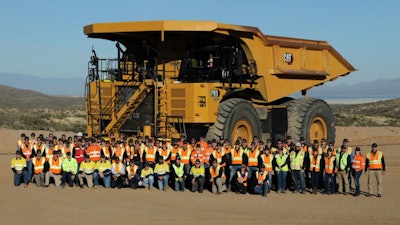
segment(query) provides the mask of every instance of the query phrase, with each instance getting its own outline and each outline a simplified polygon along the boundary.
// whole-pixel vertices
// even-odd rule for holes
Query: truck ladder
[[[119,130],[122,126],[128,119],[131,115],[140,105],[145,99],[146,98],[148,93],[150,92],[151,88],[146,85],[147,84],[142,83],[138,88],[131,96],[127,102],[122,107],[118,112],[114,113],[109,123],[102,132],[104,135],[118,132]]]

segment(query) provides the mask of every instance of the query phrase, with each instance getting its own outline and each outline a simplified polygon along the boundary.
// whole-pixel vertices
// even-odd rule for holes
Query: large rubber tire
[[[260,120],[257,113],[255,109],[252,105],[250,101],[238,98],[231,98],[221,103],[218,110],[217,120],[214,125],[210,127],[206,137],[209,139],[218,138],[222,136],[226,139],[228,139],[233,143],[239,136],[243,138],[247,139],[248,143],[256,135],[260,137],[261,133],[261,127]]]
[[[299,141],[300,137],[305,137],[306,143],[310,145],[315,139],[319,141],[324,137],[328,142],[332,141],[333,143],[335,140],[335,125],[334,116],[332,111],[328,104],[324,101],[320,99],[308,98],[303,98],[299,99],[292,100],[286,103],[287,107],[288,119],[288,130],[287,135],[290,135],[294,141]]]

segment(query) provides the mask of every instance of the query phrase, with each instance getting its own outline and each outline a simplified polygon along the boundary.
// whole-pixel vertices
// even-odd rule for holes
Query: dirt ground
[[[123,189],[90,189],[68,188],[63,189],[52,186],[46,189],[31,185],[27,188],[13,186],[10,163],[15,151],[16,142],[21,132],[32,132],[0,129],[0,188],[1,192],[0,211],[0,224],[40,224],[44,225],[77,223],[82,224],[155,224],[159,225],[178,224],[199,224],[203,225],[212,224],[298,224],[302,225],[317,224],[400,224],[400,216],[397,205],[400,199],[399,185],[400,165],[400,128],[388,127],[337,127],[337,144],[344,138],[349,138],[351,146],[360,146],[364,155],[370,148],[371,142],[377,142],[380,149],[384,152],[387,168],[383,181],[383,198],[361,196],[357,198],[351,196],[335,195],[302,195],[289,192],[285,194],[270,193],[266,198],[249,194],[239,195],[232,193],[225,193],[221,195],[214,195],[207,191],[202,194],[187,191],[176,193],[171,190],[163,192],[157,190],[149,191],[141,189],[137,190]],[[367,190],[367,175],[362,175],[361,180],[361,189],[364,194]]]

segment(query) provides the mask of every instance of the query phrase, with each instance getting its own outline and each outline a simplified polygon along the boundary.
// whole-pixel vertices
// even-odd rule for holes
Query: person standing
[[[324,169],[323,168],[324,164],[322,155],[318,153],[320,152],[319,151],[317,147],[313,147],[313,151],[311,156],[310,157],[309,169],[311,176],[312,192],[313,194],[317,194],[318,193],[319,185],[320,179],[319,181],[320,171]]]
[[[68,152],[66,153],[66,157],[63,161],[62,164],[62,171],[63,169],[62,176],[62,188],[66,187],[65,186],[65,183],[68,177],[69,184],[69,187],[73,187],[74,183],[75,177],[78,171],[78,164],[75,158],[72,158],[71,153],[72,152]]]
[[[27,164],[26,169],[26,175],[29,183],[32,177],[32,170],[33,168],[32,159],[34,156],[33,152],[34,154],[33,146],[34,146],[30,141],[29,137],[27,136],[26,136],[22,145],[20,145],[21,147],[21,149],[20,149],[23,154],[22,157],[25,158]]]
[[[299,192],[299,187],[300,189],[300,193],[305,194],[305,175],[304,171],[306,166],[304,162],[304,154],[305,154],[301,149],[301,144],[302,143],[298,142],[295,145],[295,150],[290,152],[290,164],[291,174],[293,182],[294,188],[294,192]]]
[[[373,143],[371,152],[367,154],[366,158],[365,173],[368,173],[368,195],[366,196],[372,196],[373,194],[373,185],[372,183],[374,178],[377,182],[377,197],[382,197],[382,190],[383,192],[382,183],[382,176],[384,175],[385,171],[385,162],[383,152],[377,149],[378,145],[375,143]]]
[[[283,148],[279,148],[278,150],[278,154],[275,155],[273,163],[274,164],[275,172],[277,175],[277,182],[278,184],[277,193],[282,192],[280,193],[285,193],[286,191],[286,179],[289,168],[290,162],[288,155],[283,153],[284,149]]]
[[[258,161],[260,153],[260,152],[255,142],[251,142],[250,148],[247,152],[248,163],[249,179],[253,178],[252,177],[258,169],[259,162]]]
[[[247,159],[247,154],[245,154],[244,150],[241,146],[241,145],[240,141],[236,141],[234,146],[232,150],[231,151],[230,157],[229,157],[231,160],[229,168],[230,170],[230,175],[228,185],[227,184],[228,188],[227,190],[229,190],[232,184],[232,181],[235,176],[236,175],[238,170],[241,168],[242,164],[247,165],[248,157]]]
[[[12,159],[11,164],[11,168],[14,174],[14,186],[19,186],[21,183],[21,179],[23,179],[24,187],[26,188],[28,185],[29,180],[26,174],[27,173],[26,168],[27,164],[25,159],[22,156],[22,152],[19,150],[17,150],[16,153],[16,157]]]
[[[337,154],[336,155],[336,171],[337,169],[336,178],[336,182],[338,186],[338,192],[336,193],[340,193],[342,190],[344,195],[347,195],[348,185],[348,176],[349,170],[351,163],[350,157],[346,151],[347,147],[344,145],[341,146],[341,151]]]
[[[324,190],[325,194],[334,194],[336,191],[335,172],[336,168],[336,164],[335,162],[336,158],[333,154],[334,150],[332,148],[328,148],[327,152],[327,156],[325,158],[325,166],[324,171],[325,175],[324,176]]]
[[[361,153],[361,149],[358,147],[356,147],[355,150],[355,154],[352,161],[352,167],[354,179],[356,190],[354,194],[356,197],[360,195],[360,182],[359,180],[361,176],[365,166],[365,161],[364,157]]]

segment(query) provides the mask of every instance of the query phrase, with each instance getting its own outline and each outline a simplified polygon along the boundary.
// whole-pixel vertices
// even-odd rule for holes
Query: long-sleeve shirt
[[[75,158],[70,158],[72,159],[65,158],[62,163],[62,170],[66,172],[71,172],[69,173],[76,174],[78,171],[78,164]]]
[[[11,168],[14,172],[19,171],[20,171],[24,170],[27,166],[26,160],[25,159],[21,157],[20,159],[14,158],[12,159],[11,164]]]
[[[147,178],[152,175],[153,175],[153,170],[150,166],[148,169],[145,169],[145,168],[141,170],[141,172],[140,177],[143,178]]]
[[[381,159],[382,167],[382,171],[385,171],[385,160],[383,154]],[[369,160],[370,159],[366,158],[365,163],[365,170],[366,172],[369,168]],[[370,154],[369,152],[368,154]]]
[[[200,176],[205,177],[205,169],[203,165],[201,165],[201,166],[197,168],[196,166],[193,166],[190,171],[190,175],[192,175],[194,179],[195,178],[200,177]]]
[[[156,173],[156,174],[161,176],[164,175],[168,174],[169,172],[169,166],[168,164],[164,162],[164,163],[161,164],[159,163],[155,165],[154,173]]]
[[[83,161],[80,165],[79,171],[82,172],[84,172],[86,174],[91,174],[95,171],[96,167],[96,163],[92,161],[86,162],[88,161]]]

